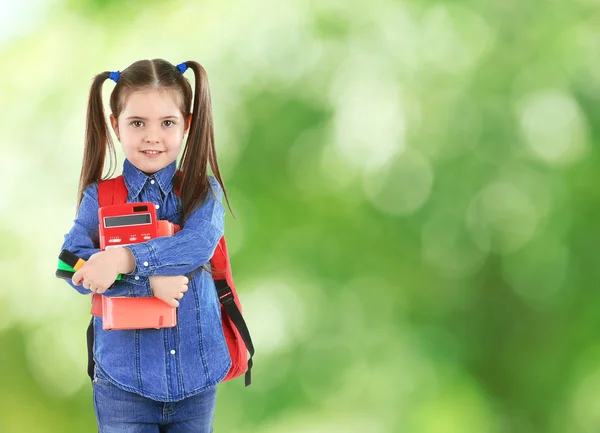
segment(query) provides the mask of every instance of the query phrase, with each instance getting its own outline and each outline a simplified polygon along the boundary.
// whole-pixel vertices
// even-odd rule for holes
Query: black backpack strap
[[[93,382],[94,376],[94,371],[95,365],[93,357],[94,333],[94,316],[92,316],[86,334],[87,343],[88,363],[87,369],[88,375]]]
[[[245,374],[245,386],[249,386],[251,383],[251,371],[253,364],[252,358],[255,352],[251,337],[245,321],[237,305],[234,300],[233,292],[224,278],[219,280],[214,280],[219,299],[231,321],[238,331],[250,355],[247,370]]]

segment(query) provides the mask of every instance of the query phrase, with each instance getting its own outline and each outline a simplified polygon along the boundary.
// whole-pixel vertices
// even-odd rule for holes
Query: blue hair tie
[[[115,71],[117,72],[110,72],[109,78],[115,82],[118,82],[118,80],[120,76],[120,71]]]
[[[188,66],[184,62],[177,65],[177,68],[182,72],[180,73],[185,73],[185,72],[188,68]]]

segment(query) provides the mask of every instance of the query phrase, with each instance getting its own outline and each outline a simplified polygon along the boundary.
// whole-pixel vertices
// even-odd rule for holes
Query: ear
[[[112,114],[110,116],[110,121],[113,129],[116,135],[118,140],[120,141],[117,118]]]
[[[191,125],[192,118],[192,114],[190,113],[186,119],[185,122],[185,129],[184,134],[187,134]]]

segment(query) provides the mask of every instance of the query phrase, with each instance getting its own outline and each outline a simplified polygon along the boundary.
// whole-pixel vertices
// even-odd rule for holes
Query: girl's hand
[[[135,261],[133,255],[128,249],[120,247],[121,248],[114,248],[96,253],[90,257],[88,261],[73,275],[72,280],[73,284],[77,285],[81,285],[95,293],[102,294],[112,285],[120,273],[130,273],[135,266]]]
[[[188,278],[184,276],[149,276],[150,285],[153,295],[173,307],[179,307],[179,299],[183,298],[184,294],[188,289]]]

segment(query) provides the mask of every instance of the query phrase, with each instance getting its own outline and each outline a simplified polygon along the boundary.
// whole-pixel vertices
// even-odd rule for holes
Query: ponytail
[[[195,86],[192,119],[187,140],[182,156],[180,165],[183,173],[179,180],[179,187],[183,208],[182,222],[184,223],[187,218],[204,199],[209,190],[210,185],[207,173],[207,163],[210,164],[210,168],[221,187],[228,206],[231,211],[228,195],[219,171],[214,140],[214,129],[211,100],[208,79],[205,69],[198,63],[194,61],[187,61],[180,65],[193,70],[195,77]]]
[[[77,208],[81,203],[83,196],[83,192],[87,186],[100,181],[102,176],[106,154],[107,145],[108,146],[110,158],[110,172],[108,177],[111,177],[114,171],[116,163],[116,155],[115,150],[105,117],[102,99],[102,86],[105,80],[111,77],[111,72],[104,72],[95,76],[90,90],[88,103],[83,161],[80,175]]]

